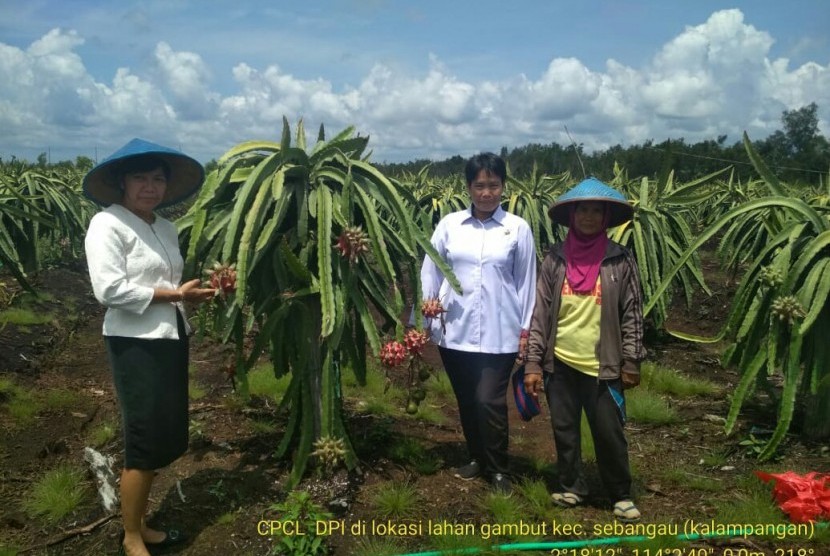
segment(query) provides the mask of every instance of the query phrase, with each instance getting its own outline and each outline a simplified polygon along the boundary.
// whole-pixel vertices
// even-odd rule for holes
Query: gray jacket
[[[619,378],[622,370],[628,373],[638,373],[640,363],[646,356],[643,340],[643,325],[642,298],[637,264],[629,250],[615,242],[609,241],[600,270],[602,289],[600,336],[595,352],[600,363],[599,380],[609,380]],[[553,372],[554,350],[562,290],[566,268],[562,243],[553,245],[543,261],[536,289],[536,301],[529,336],[526,373]]]

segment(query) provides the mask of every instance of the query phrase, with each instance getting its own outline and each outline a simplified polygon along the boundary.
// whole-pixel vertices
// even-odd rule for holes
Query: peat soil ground
[[[48,270],[37,277],[36,286],[46,299],[29,303],[36,311],[53,315],[48,323],[21,327],[9,325],[0,330],[0,379],[9,379],[36,394],[60,389],[72,392],[71,402],[39,411],[25,426],[11,416],[0,397],[0,553],[39,555],[115,555],[121,521],[101,508],[91,474],[85,478],[88,493],[78,510],[52,525],[30,515],[24,507],[35,483],[45,471],[65,463],[84,470],[83,449],[90,444],[90,432],[110,423],[119,430],[119,417],[100,332],[103,312],[92,297],[84,270],[78,267]],[[254,398],[248,406],[238,403],[225,373],[226,351],[206,341],[193,341],[191,352],[193,381],[202,395],[191,403],[191,447],[185,456],[158,474],[150,498],[150,524],[181,527],[189,537],[185,543],[152,553],[192,555],[264,555],[272,553],[280,538],[262,532],[261,522],[282,518],[271,506],[285,499],[290,461],[276,461],[273,455],[285,420],[272,400]],[[429,521],[466,526],[480,537],[485,529],[504,524],[488,502],[489,485],[483,481],[460,481],[452,477],[452,468],[465,462],[463,439],[453,402],[429,397],[424,403],[445,414],[444,423],[434,425],[404,413],[379,417],[361,413],[358,400],[346,399],[348,427],[360,459],[360,472],[312,473],[300,486],[347,527],[323,538],[330,555],[370,555],[381,544],[398,546],[398,554],[426,551],[448,544],[425,529]],[[729,394],[739,378],[735,371],[718,366],[719,345],[687,343],[667,337],[648,341],[649,360],[692,377],[710,380],[721,388],[717,396],[667,399],[680,418],[671,425],[627,424],[636,499],[646,525],[677,524],[681,535],[689,522],[723,526],[724,510],[769,487],[757,487],[753,469],[828,472],[828,448],[788,436],[779,459],[761,465],[752,455],[752,445],[741,445],[751,432],[771,429],[776,417],[761,401],[746,404],[737,432],[726,438],[722,422],[729,408]],[[830,554],[830,548],[820,542],[786,536],[782,538],[730,536],[675,543],[584,545],[559,554],[588,555],[814,555]],[[601,496],[595,465],[586,464],[595,495],[582,507],[567,511],[531,505],[519,492],[511,497],[524,506],[522,522],[549,527],[543,541],[588,541],[625,534],[611,517],[611,501]],[[554,451],[548,411],[527,423],[519,420],[510,399],[512,467],[515,481],[538,480],[552,490],[556,477]],[[690,309],[680,304],[673,310],[670,326],[685,332],[714,335],[722,323],[734,288],[710,261],[705,268],[714,296],[698,296]],[[385,533],[376,527],[390,522],[379,511],[375,495],[385,485],[412,484],[420,500],[408,519],[392,518],[393,523],[421,524],[424,529],[408,536]],[[412,465],[391,456],[387,447],[399,438],[415,439],[439,465],[437,471],[423,475]],[[113,439],[97,449],[115,459],[115,470],[121,469],[120,430]],[[519,542],[503,536],[489,539],[484,545]],[[571,524],[571,531],[553,531],[553,524]],[[440,369],[434,348],[427,357]],[[263,429],[263,421],[277,425],[273,430]],[[525,554],[558,553],[548,549]]]

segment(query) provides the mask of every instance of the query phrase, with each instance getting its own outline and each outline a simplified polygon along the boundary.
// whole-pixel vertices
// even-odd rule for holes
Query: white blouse
[[[438,297],[446,311],[443,325],[437,317],[428,323],[433,341],[439,346],[463,351],[500,354],[517,352],[520,332],[529,328],[535,302],[536,258],[532,232],[525,220],[498,207],[492,217],[483,222],[474,217],[470,209],[449,214],[438,223],[431,240],[432,244],[441,256],[450,266],[461,284],[462,294],[456,293],[430,258],[426,256],[420,272],[424,299]]]
[[[94,294],[98,301],[107,307],[103,325],[103,335],[151,339],[178,339],[176,308],[185,316],[182,303],[151,303],[155,288],[178,289],[183,269],[183,260],[179,249],[177,229],[172,222],[157,216],[153,224],[148,223],[121,205],[114,204],[92,217],[85,239],[85,251]]]

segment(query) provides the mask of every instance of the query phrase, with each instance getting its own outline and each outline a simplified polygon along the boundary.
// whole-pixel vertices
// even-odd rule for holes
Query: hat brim
[[[526,393],[524,386],[525,367],[521,366],[513,375],[512,379],[515,404],[520,417],[524,421],[529,421],[534,417],[541,413],[541,409],[538,400]]]
[[[111,157],[92,169],[85,177],[83,181],[83,190],[85,195],[96,203],[105,207],[121,201],[123,194],[116,182],[116,172],[119,166],[125,161],[132,158],[151,155],[162,159],[169,165],[170,171],[164,198],[156,208],[158,209],[170,206],[186,200],[200,188],[204,180],[204,170],[201,164],[189,156],[161,147],[157,150],[146,150],[138,153]]]
[[[580,198],[570,199],[553,204],[548,211],[548,215],[554,223],[568,227],[570,222],[569,206],[575,203],[587,201],[591,201],[607,203],[610,209],[608,228],[616,227],[632,219],[634,212],[633,206],[627,202],[619,201],[605,197],[582,197]]]

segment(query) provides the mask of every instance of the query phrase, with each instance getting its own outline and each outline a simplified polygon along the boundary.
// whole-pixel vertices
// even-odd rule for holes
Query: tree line
[[[657,143],[651,139],[641,144],[624,147],[618,144],[607,149],[586,154],[582,144],[569,145],[533,143],[510,149],[502,147],[500,154],[507,162],[512,175],[521,178],[530,175],[535,165],[537,172],[551,175],[567,172],[576,177],[591,175],[604,180],[612,180],[615,162],[625,170],[629,177],[656,178],[664,167],[674,169],[675,180],[683,182],[732,166],[735,170],[735,177],[743,181],[758,177],[750,161],[740,138],[732,144],[727,144],[727,134],[715,138],[690,144],[684,138],[667,140]],[[753,141],[753,146],[779,178],[787,183],[813,186],[826,183],[830,162],[830,142],[819,132],[816,102],[798,109],[783,111],[781,119],[783,129],[776,131],[764,140]],[[430,165],[430,175],[438,178],[459,175],[463,170],[465,159],[458,155],[439,161],[422,159],[403,163],[375,164],[388,175],[399,176],[416,173],[426,166]]]
[[[607,149],[586,153],[582,144],[569,145],[532,143],[510,149],[504,145],[499,154],[507,161],[511,175],[523,179],[532,173],[535,165],[537,173],[552,175],[568,172],[576,178],[591,175],[603,180],[612,180],[615,162],[632,178],[656,178],[665,167],[674,170],[675,179],[683,183],[733,165],[736,179],[744,181],[758,177],[750,161],[740,138],[727,145],[728,135],[720,135],[716,138],[689,144],[684,138],[666,140],[658,143],[653,140],[627,147],[617,144]],[[816,186],[826,184],[830,165],[830,142],[818,131],[818,105],[814,102],[797,110],[785,110],[781,117],[782,128],[765,139],[753,141],[753,146],[780,180],[795,185]],[[416,174],[426,166],[430,166],[429,175],[438,178],[459,176],[467,160],[459,154],[442,160],[418,159],[403,163],[373,163],[376,167],[388,175],[397,177]],[[94,161],[87,156],[78,156],[75,161],[61,161],[50,164],[44,151],[33,164],[14,158],[4,162],[0,157],[0,166],[53,167],[71,169],[84,173],[94,166]],[[217,162],[214,158],[205,165],[208,171],[215,169]]]

